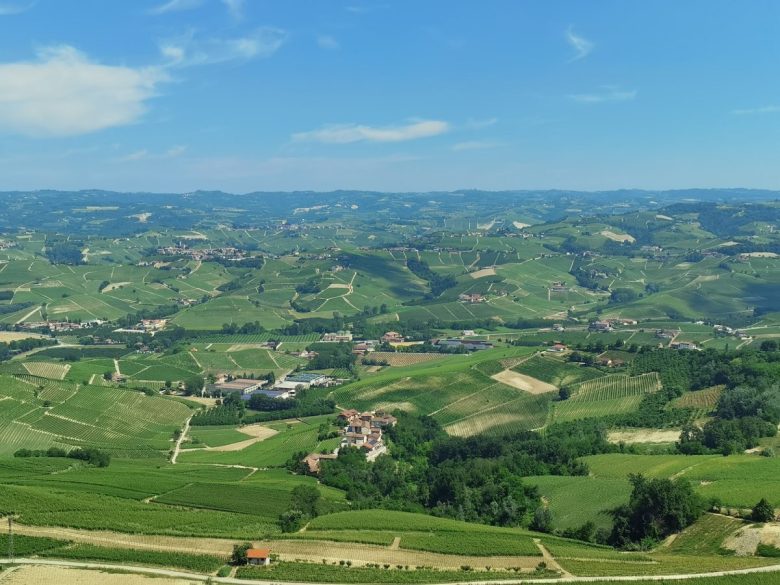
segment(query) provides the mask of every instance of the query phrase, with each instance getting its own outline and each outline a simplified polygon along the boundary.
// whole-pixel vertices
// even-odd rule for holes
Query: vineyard
[[[39,379],[44,384],[38,385],[18,378],[3,376],[0,380],[0,399],[3,407],[0,411],[0,453],[9,454],[20,448],[42,448],[65,445],[94,445],[115,450],[132,449],[147,449],[168,450],[171,433],[181,425],[190,412],[184,404],[163,397],[147,396],[139,392],[96,386],[80,386],[67,382],[56,382]]]
[[[677,398],[672,401],[671,406],[675,408],[685,408],[692,409],[703,415],[712,412],[715,408],[725,387],[723,386],[714,386],[701,390],[688,392]]]
[[[571,387],[573,395],[567,400],[554,403],[551,412],[551,422],[562,422],[594,417],[600,417],[630,412],[636,409],[645,394],[657,391],[660,387],[660,381],[658,375],[653,373],[630,377],[618,374],[605,376],[576,384]]]
[[[443,354],[431,353],[417,353],[395,352],[373,352],[367,357],[372,361],[381,362],[385,362],[390,366],[402,367],[444,358]]]
[[[45,362],[31,361],[23,364],[24,368],[32,375],[34,376],[58,380],[63,380],[71,367],[69,364],[65,364],[52,362]]]
[[[603,375],[599,370],[562,361],[556,358],[541,355],[537,355],[512,368],[513,371],[541,380],[559,387],[598,377]]]

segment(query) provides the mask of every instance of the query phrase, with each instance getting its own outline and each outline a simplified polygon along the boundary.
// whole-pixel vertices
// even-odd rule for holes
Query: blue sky
[[[0,0],[0,189],[83,188],[160,191],[219,189],[228,191],[365,189],[402,190],[569,188],[574,189],[721,187],[780,187],[780,2],[703,0],[606,1],[310,0]]]

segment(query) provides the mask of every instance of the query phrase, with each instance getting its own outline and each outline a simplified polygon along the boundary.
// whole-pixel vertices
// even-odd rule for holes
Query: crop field
[[[67,382],[49,382],[40,386],[4,375],[0,380],[0,397],[4,406],[0,411],[1,430],[0,453],[9,455],[20,448],[42,448],[58,445],[97,445],[117,450],[153,449],[167,450],[173,430],[180,427],[190,410],[181,403],[161,397],[150,397],[138,392],[94,386],[81,386]]]
[[[450,434],[461,436],[467,436],[483,432],[500,433],[507,429],[531,429],[543,426],[547,416],[549,397],[535,396],[498,382],[476,369],[446,370],[440,374],[423,375],[397,378],[393,381],[373,380],[356,388],[347,386],[336,391],[334,395],[340,404],[346,404],[361,409],[372,407],[388,410],[399,409],[413,412],[429,414],[438,420]]]
[[[527,375],[559,387],[598,377],[604,375],[598,370],[565,362],[555,358],[541,355],[532,358],[513,368],[516,372]]]
[[[337,447],[339,439],[330,439],[322,443],[317,440],[319,422],[325,421],[327,417],[314,417],[290,423],[282,422],[267,425],[278,430],[278,434],[249,446],[239,451],[226,452],[185,450],[180,454],[180,461],[187,463],[212,463],[230,465],[243,465],[261,468],[283,466],[293,454],[302,451],[312,452],[316,449],[331,448]]]
[[[623,478],[576,477],[568,476],[538,476],[525,478],[523,482],[536,486],[545,498],[552,513],[554,527],[561,529],[578,528],[588,521],[592,521],[597,527],[610,528],[612,523],[609,511],[627,502],[631,491],[630,484]]]
[[[393,352],[373,352],[366,357],[371,360],[387,362],[391,366],[402,367],[416,364],[436,360],[445,359],[448,357],[437,353],[415,353]]]
[[[630,473],[642,473],[651,477],[683,477],[689,480],[700,494],[707,498],[719,498],[725,506],[745,508],[751,507],[764,496],[775,506],[780,506],[780,459],[763,457],[756,455],[733,455],[726,457],[719,455],[688,456],[684,455],[641,455],[609,454],[585,457],[584,461],[589,465],[592,474],[598,478],[625,478]]]
[[[672,401],[671,406],[677,408],[688,408],[704,414],[710,413],[715,408],[720,397],[724,389],[724,386],[713,386],[713,387],[686,393]]]
[[[551,412],[551,421],[556,422],[561,422],[593,417],[599,417],[630,412],[636,409],[645,394],[657,391],[660,387],[660,381],[656,373],[631,377],[618,374],[605,376],[577,384],[572,387],[573,395],[567,400],[554,403]]]

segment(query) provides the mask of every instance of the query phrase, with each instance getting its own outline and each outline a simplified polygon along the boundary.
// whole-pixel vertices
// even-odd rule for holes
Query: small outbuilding
[[[247,550],[247,563],[250,565],[260,565],[265,566],[270,565],[271,559],[270,549],[263,549],[251,548]]]

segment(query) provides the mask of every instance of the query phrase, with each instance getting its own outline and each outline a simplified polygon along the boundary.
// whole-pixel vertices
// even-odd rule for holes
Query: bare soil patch
[[[482,278],[488,276],[492,276],[496,274],[495,268],[485,268],[480,270],[470,273],[470,275],[473,279],[477,279]]]
[[[513,221],[513,226],[518,229],[523,229],[527,227],[531,227],[531,224],[529,224],[517,221]]]
[[[42,338],[43,336],[39,334],[26,332],[0,331],[0,342],[4,342],[7,343],[13,341],[17,341],[25,339],[36,338]]]
[[[608,436],[608,441],[612,443],[625,443],[629,444],[638,443],[672,443],[678,441],[681,431],[678,429],[668,429],[664,430],[654,429],[626,429],[624,430],[609,431]]]
[[[165,577],[126,573],[112,573],[107,571],[51,566],[22,566],[3,579],[3,583],[7,585],[38,585],[47,583],[61,585],[189,585],[193,582],[188,579],[165,578]]]
[[[113,290],[121,288],[127,285],[132,284],[131,282],[119,282],[115,283],[111,283],[104,288],[102,289],[101,293],[104,293],[113,291]]]
[[[558,387],[530,376],[509,370],[505,370],[490,377],[499,382],[518,389],[534,394],[541,394],[549,392],[558,392]]]
[[[635,238],[629,234],[619,234],[615,232],[608,230],[604,230],[599,233],[609,239],[618,242],[628,242],[633,243],[635,242]]]

